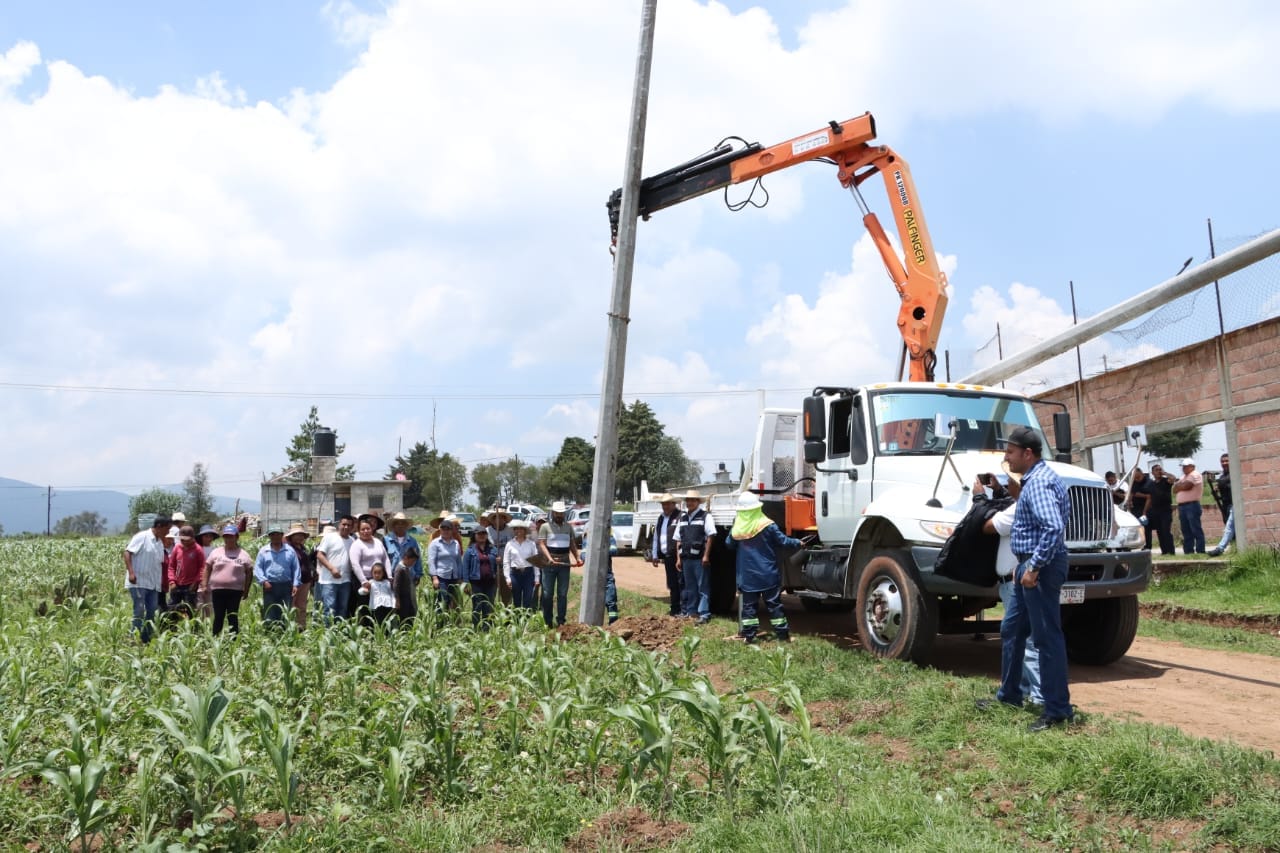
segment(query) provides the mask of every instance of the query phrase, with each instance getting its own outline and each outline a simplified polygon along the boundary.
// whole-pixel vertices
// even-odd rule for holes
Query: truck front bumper
[[[1136,595],[1146,590],[1150,582],[1151,562],[1151,551],[1069,552],[1068,557],[1068,577],[1063,587],[1084,587],[1086,600],[1116,598]],[[917,545],[910,548],[925,589],[932,594],[988,597],[997,598],[997,587],[981,587],[934,574],[932,570],[941,548]]]

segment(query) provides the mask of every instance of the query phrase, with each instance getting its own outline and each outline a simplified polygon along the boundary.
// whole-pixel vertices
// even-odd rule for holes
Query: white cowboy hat
[[[705,498],[694,490],[689,490],[680,497],[684,500],[695,500],[701,502]]]
[[[567,512],[567,507],[564,501],[555,501],[551,506],[550,511],[553,513],[563,513]]]
[[[660,503],[673,503],[676,501],[676,497],[669,493],[664,492],[652,498]]]

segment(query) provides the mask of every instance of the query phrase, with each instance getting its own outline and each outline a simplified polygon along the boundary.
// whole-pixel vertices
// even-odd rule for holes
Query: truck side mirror
[[[820,396],[804,397],[802,410],[805,463],[816,465],[826,460],[826,411],[824,398]]]
[[[1070,416],[1068,412],[1055,412],[1053,416],[1055,446],[1058,453],[1058,461],[1070,462],[1072,443]],[[1060,457],[1066,456],[1065,460]]]

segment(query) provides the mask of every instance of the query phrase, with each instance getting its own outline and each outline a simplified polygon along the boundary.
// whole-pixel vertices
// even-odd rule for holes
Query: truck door
[[[827,462],[824,467],[825,475],[820,479],[816,511],[822,538],[827,543],[848,543],[852,541],[863,508],[871,499],[870,489],[871,483],[864,402],[859,394],[832,400],[829,407]]]

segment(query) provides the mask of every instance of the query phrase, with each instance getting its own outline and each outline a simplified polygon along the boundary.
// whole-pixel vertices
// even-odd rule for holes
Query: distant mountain
[[[45,532],[47,519],[50,526],[56,525],[60,519],[87,511],[97,512],[106,518],[108,532],[119,532],[129,521],[128,505],[131,495],[111,490],[61,490],[54,487],[50,506],[46,487],[11,479],[0,477],[0,522],[5,533],[10,535],[25,532]],[[235,510],[236,498],[214,497],[215,512],[228,516]],[[260,501],[240,499],[241,512],[259,513]],[[160,486],[176,492],[181,492],[181,486]]]

